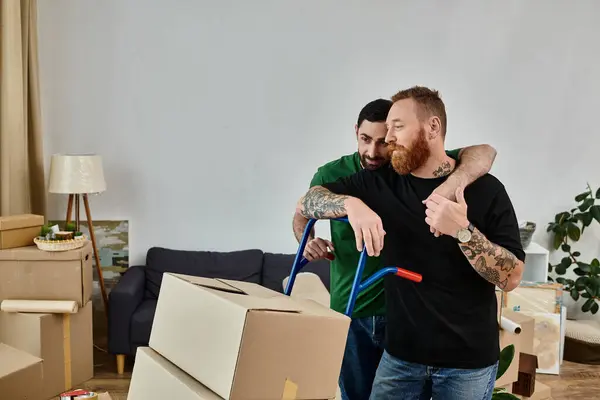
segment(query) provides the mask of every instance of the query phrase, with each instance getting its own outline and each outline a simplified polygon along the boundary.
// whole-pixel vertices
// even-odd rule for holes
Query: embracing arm
[[[511,291],[519,285],[522,276],[524,265],[515,255],[501,246],[495,244],[488,240],[482,232],[475,228],[470,241],[466,243],[461,243],[460,248],[473,267],[483,278],[497,286],[504,291]]]
[[[457,167],[451,176],[458,182],[460,187],[465,187],[490,171],[495,159],[497,153],[494,147],[486,144],[471,146],[461,149],[458,156],[459,158],[459,162]]]

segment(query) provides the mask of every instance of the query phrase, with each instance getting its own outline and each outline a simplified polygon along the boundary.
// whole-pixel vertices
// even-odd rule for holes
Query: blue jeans
[[[384,350],[385,324],[385,317],[381,316],[370,316],[372,317],[354,318],[351,321],[345,351],[343,359],[339,383],[342,400],[365,400],[369,399],[376,372]]]
[[[374,381],[370,400],[453,400],[489,400],[492,396],[496,377],[497,363],[489,367],[478,369],[467,369],[435,368],[423,365],[405,362],[393,357],[386,352],[383,356]]]

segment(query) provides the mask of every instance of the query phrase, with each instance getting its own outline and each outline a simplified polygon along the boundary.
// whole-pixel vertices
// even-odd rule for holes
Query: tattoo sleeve
[[[510,252],[504,248],[489,241],[479,230],[475,229],[469,242],[460,244],[460,248],[473,267],[483,278],[499,287],[501,290],[513,290],[510,283],[512,274],[521,276],[522,262],[518,259]]]
[[[326,219],[339,218],[347,215],[347,212],[345,208],[345,200],[350,196],[342,195],[338,195],[333,193],[321,186],[314,186],[300,199],[297,211],[303,216],[308,219],[314,218],[317,219]]]

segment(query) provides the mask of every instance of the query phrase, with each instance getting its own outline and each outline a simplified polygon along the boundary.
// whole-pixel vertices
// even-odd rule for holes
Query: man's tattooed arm
[[[293,220],[293,229],[294,235],[299,243],[301,241],[306,227],[309,221],[310,220],[305,217],[296,211]],[[309,240],[313,239],[315,234],[314,226],[309,235]]]
[[[523,271],[523,262],[519,260],[516,256],[504,248],[489,241],[479,230],[475,229],[469,242],[460,244],[460,248],[473,267],[483,278],[499,287],[502,291],[511,291],[519,285]]]
[[[299,200],[297,208],[297,213],[308,219],[326,219],[339,218],[347,215],[345,201],[350,197],[346,195],[338,195],[333,193],[321,186],[315,186],[310,188],[306,194]]]

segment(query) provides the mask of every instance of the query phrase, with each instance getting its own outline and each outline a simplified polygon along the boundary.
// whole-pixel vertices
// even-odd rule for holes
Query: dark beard
[[[430,156],[430,150],[425,138],[425,132],[422,128],[417,137],[409,149],[403,146],[396,146],[394,143],[390,145],[392,153],[391,154],[391,165],[398,174],[403,175],[407,175],[424,165]]]

